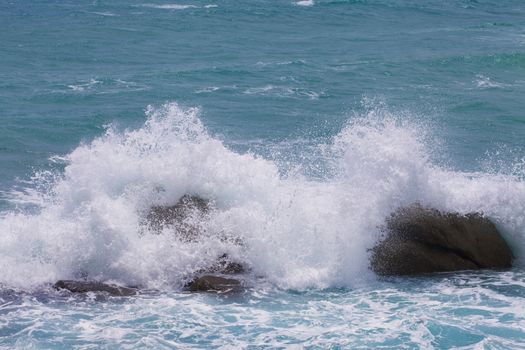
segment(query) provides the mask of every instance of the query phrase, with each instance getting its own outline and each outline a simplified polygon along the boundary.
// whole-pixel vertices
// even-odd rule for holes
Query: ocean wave
[[[218,91],[231,91],[236,90],[239,88],[235,85],[227,85],[225,86],[206,86],[196,90],[194,90],[194,93],[199,94],[208,93],[212,93]]]
[[[209,4],[201,6],[189,4],[141,4],[143,5],[138,5],[136,6],[165,10],[183,10],[190,9],[203,8],[208,9],[215,8],[219,7],[219,5],[213,4]]]
[[[368,265],[368,251],[378,239],[384,219],[396,208],[418,202],[440,209],[463,212],[480,211],[494,219],[521,257],[525,219],[525,182],[522,174],[466,173],[441,167],[433,162],[431,130],[413,120],[379,107],[352,119],[331,142],[319,146],[330,164],[330,175],[322,179],[312,179],[297,172],[283,173],[276,162],[251,153],[236,153],[209,134],[199,118],[200,111],[194,108],[184,109],[173,102],[157,108],[148,107],[146,123],[139,129],[120,131],[110,126],[104,135],[78,147],[65,157],[56,159],[67,164],[63,172],[37,172],[26,190],[11,193],[11,199],[37,206],[40,210],[33,214],[16,211],[4,212],[0,219],[0,265],[4,267],[0,280],[1,285],[29,289],[59,280],[86,275],[90,278],[163,289],[180,288],[189,274],[213,263],[216,257],[226,253],[252,268],[252,273],[279,287],[296,289],[347,286],[373,277]],[[150,232],[140,224],[148,209],[155,205],[171,205],[187,193],[210,199],[216,208],[204,224],[207,239],[197,242],[183,242],[170,232]],[[224,234],[240,238],[242,245],[223,240]]]
[[[84,91],[93,88],[95,85],[103,83],[100,81],[95,79],[91,79],[87,82],[84,82],[75,84],[67,85],[67,87],[74,91]]]
[[[305,97],[309,99],[316,100],[323,94],[303,88],[282,86],[277,86],[269,84],[261,87],[255,87],[249,88],[243,91],[244,94],[251,95],[257,95],[279,97],[281,98],[286,97],[303,98]]]
[[[259,61],[255,64],[258,66],[269,66],[273,65],[278,66],[296,65],[300,66],[308,64],[305,60],[301,59],[296,59],[298,60],[291,60],[279,61],[267,62]]]
[[[106,78],[92,78],[87,81],[82,81],[67,85],[68,91],[71,91],[75,93],[83,93],[87,94],[89,93],[102,95],[103,94],[112,94],[124,92],[132,92],[148,90],[148,86],[134,82],[120,79]],[[55,90],[55,92],[63,93],[65,90]]]
[[[192,8],[196,8],[199,6],[188,4],[142,4],[141,7],[151,8],[160,9],[180,10],[182,10]]]
[[[218,8],[219,6],[215,4],[208,4],[201,6],[190,4],[158,4],[148,3],[146,4],[137,5],[137,6],[147,8],[159,9],[176,10],[195,9],[202,8],[209,9],[214,8]]]
[[[312,0],[301,0],[296,2],[295,5],[299,6],[303,6],[308,7],[312,6],[316,3]]]
[[[101,16],[110,17],[115,17],[120,15],[107,11],[105,12],[89,12],[89,13]]]
[[[476,78],[475,82],[477,87],[480,88],[501,88],[506,87],[509,85],[497,82],[486,76],[480,74],[476,76]]]

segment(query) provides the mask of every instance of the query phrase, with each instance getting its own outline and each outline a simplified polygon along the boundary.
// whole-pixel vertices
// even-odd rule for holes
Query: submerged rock
[[[219,292],[223,293],[230,292],[238,292],[242,290],[242,287],[240,281],[236,279],[226,278],[220,276],[210,275],[204,275],[195,279],[187,285],[188,290],[195,292]]]
[[[493,223],[488,219],[477,213],[463,215],[456,213],[442,213],[434,209],[426,208],[419,205],[415,205],[399,210],[388,219],[385,232],[386,237],[371,250],[371,268],[380,275],[403,275],[483,269],[489,268],[502,269],[511,267],[513,258],[511,250]]]
[[[217,262],[208,269],[206,269],[210,272],[225,274],[241,274],[245,272],[246,268],[241,264],[237,262],[231,260],[227,254],[223,254],[218,258]]]
[[[55,289],[64,289],[74,293],[101,292],[105,292],[111,295],[116,296],[131,296],[137,294],[137,289],[107,284],[99,282],[90,281],[59,280],[54,286]]]
[[[194,243],[203,238],[207,231],[212,209],[214,209],[210,201],[197,196],[186,194],[179,199],[175,205],[167,206],[152,206],[141,221],[142,228],[147,228],[150,232],[160,234],[165,228],[174,233],[177,238],[187,243]],[[241,237],[228,232],[218,231],[213,233],[209,236],[219,240],[224,243],[240,246],[245,246],[244,242]]]
[[[202,232],[202,224],[206,218],[210,210],[210,203],[209,201],[197,196],[183,195],[175,205],[169,206],[153,206],[147,214],[143,222],[152,232],[160,233],[165,227],[172,227],[181,240],[189,242],[197,241]]]
[[[227,243],[239,246],[243,246],[244,244],[241,238],[233,235],[222,232],[218,232],[211,235],[206,235],[207,226],[207,222],[210,218],[210,213],[213,208],[210,201],[200,197],[186,194],[179,199],[175,205],[169,206],[152,206],[142,221],[142,225],[148,228],[151,232],[160,234],[165,228],[173,232],[177,238],[186,243],[197,243],[206,237],[219,240],[222,243]],[[240,286],[240,282],[234,279],[230,279],[214,275],[214,274],[225,275],[241,274],[245,272],[246,268],[241,264],[231,259],[227,253],[221,255],[210,265],[202,269],[193,272],[193,276],[202,276],[193,279],[186,287],[192,291],[206,291],[225,292],[236,291]]]

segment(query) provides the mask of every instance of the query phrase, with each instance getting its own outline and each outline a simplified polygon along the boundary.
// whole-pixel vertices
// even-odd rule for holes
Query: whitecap
[[[505,87],[508,85],[506,84],[500,83],[495,81],[488,77],[480,74],[476,76],[476,78],[475,82],[477,87],[480,88],[500,88]]]
[[[197,6],[189,4],[142,4],[141,7],[153,8],[158,9],[182,10],[192,8],[197,8]]]
[[[314,0],[301,0],[296,2],[295,5],[299,6],[303,6],[308,7],[313,6],[315,4]]]
[[[314,100],[318,99],[322,94],[314,91],[303,88],[284,86],[277,86],[269,84],[261,87],[256,87],[245,89],[242,93],[249,95],[255,95],[272,96],[282,98],[288,97],[297,98],[303,98],[305,97],[309,99]]]
[[[301,289],[352,285],[373,276],[368,267],[368,252],[380,235],[380,227],[394,209],[417,202],[440,209],[465,213],[473,211],[482,212],[495,220],[514,247],[517,257],[523,257],[525,217],[525,184],[523,174],[469,173],[444,168],[433,161],[434,144],[430,129],[406,116],[378,107],[352,119],[330,143],[319,145],[332,170],[326,178],[311,179],[298,172],[282,173],[277,162],[249,153],[235,153],[207,131],[199,117],[200,111],[194,108],[184,109],[173,102],[157,108],[148,107],[146,124],[137,129],[122,131],[110,126],[104,135],[78,147],[64,158],[56,159],[67,162],[63,172],[42,172],[35,175],[25,190],[11,193],[11,197],[38,206],[38,213],[4,212],[0,220],[0,266],[4,267],[0,279],[1,285],[27,289],[47,283],[87,274],[91,278],[162,289],[179,288],[191,274],[213,263],[216,257],[226,253],[251,267],[254,274],[279,287]],[[200,223],[207,233],[198,244],[180,241],[171,233],[151,234],[141,224],[141,218],[151,205],[173,204],[186,192],[211,199],[216,207],[208,221]],[[222,239],[225,235],[242,239],[243,246]]]
[[[109,17],[113,17],[118,16],[120,15],[110,12],[90,12],[90,13],[102,16]]]
[[[220,87],[212,86],[208,87],[207,87],[200,89],[199,89],[194,92],[198,94],[205,93],[210,93],[216,91],[220,89]]]
[[[68,85],[67,86],[67,87],[74,91],[82,92],[83,91],[91,89],[98,84],[100,84],[103,82],[102,81],[95,79],[91,79],[87,82],[74,84]]]

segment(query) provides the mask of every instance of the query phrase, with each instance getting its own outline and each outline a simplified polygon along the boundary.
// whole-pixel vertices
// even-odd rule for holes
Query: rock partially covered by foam
[[[206,269],[209,272],[214,273],[227,274],[232,275],[245,273],[247,269],[244,265],[231,259],[227,254],[223,254],[217,259],[216,263]]]
[[[208,292],[231,293],[239,292],[242,290],[242,286],[239,280],[235,279],[229,278],[213,275],[204,275],[196,278],[187,285],[188,289],[193,292]]]
[[[61,280],[54,284],[54,288],[59,290],[63,289],[75,293],[100,292],[104,292],[114,296],[131,296],[137,294],[137,289],[108,284],[94,281],[85,281],[65,280]]]
[[[210,210],[210,201],[197,196],[185,195],[180,198],[176,204],[171,206],[153,206],[147,214],[143,222],[152,232],[159,233],[165,228],[172,228],[181,240],[189,242],[197,241],[203,230],[202,224],[206,219]]]
[[[166,229],[174,233],[177,238],[187,243],[199,243],[206,234],[207,228],[206,222],[209,221],[211,212],[213,208],[210,201],[194,195],[190,195],[186,194],[179,199],[174,206],[153,206],[144,218],[143,223],[151,232],[160,234]],[[231,259],[227,252],[217,256],[217,260],[209,266],[199,270],[195,274],[201,277],[196,277],[185,287],[191,291],[203,291],[226,292],[237,291],[240,287],[239,280],[217,276],[222,274],[227,275],[241,274],[246,272],[246,267],[242,264]],[[213,236],[224,242],[226,241],[239,246],[243,245],[242,240],[238,237],[232,237],[219,233]]]
[[[509,247],[494,224],[487,218],[477,213],[462,215],[455,213],[442,213],[437,210],[423,207],[418,204],[398,210],[387,221],[384,239],[372,249],[370,262],[373,270],[380,275],[405,275],[466,270],[489,269],[487,268],[502,269],[511,267],[513,256]]]

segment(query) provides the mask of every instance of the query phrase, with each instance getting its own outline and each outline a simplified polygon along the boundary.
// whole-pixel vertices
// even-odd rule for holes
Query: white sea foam
[[[118,16],[120,15],[110,12],[90,12],[90,13],[102,16],[109,17],[113,17]]]
[[[304,65],[307,63],[306,61],[302,59],[298,59],[299,60],[274,61],[268,62],[258,61],[256,64],[256,65],[261,66],[266,66],[275,65],[279,66],[286,65]]]
[[[196,90],[195,93],[201,94],[199,93],[209,93],[214,92],[220,89],[220,87],[215,86],[211,86],[209,87],[205,87],[201,89]]]
[[[302,88],[285,86],[277,86],[269,84],[261,87],[257,87],[249,88],[243,91],[244,94],[253,95],[258,95],[280,97],[280,98],[284,97],[303,98],[305,97],[309,99],[316,100],[320,97],[320,93]]]
[[[201,8],[201,6],[194,5],[190,4],[155,4],[150,3],[146,4],[138,5],[138,6],[142,7],[158,9],[179,10],[182,10],[194,8]],[[218,8],[219,6],[215,4],[207,4],[202,6],[202,8],[208,9],[213,8]]]
[[[302,1],[297,1],[295,4],[298,6],[302,6],[309,7],[314,5],[316,3],[312,0],[300,0]]]
[[[214,262],[224,252],[252,267],[253,273],[280,287],[301,288],[349,285],[372,276],[368,269],[368,249],[373,246],[385,217],[398,207],[418,201],[440,209],[463,212],[481,211],[497,221],[520,254],[525,221],[525,184],[522,174],[463,173],[442,168],[432,163],[432,151],[425,128],[380,108],[352,120],[335,138],[332,143],[322,146],[334,172],[323,180],[311,180],[294,172],[282,175],[275,162],[250,154],[235,153],[207,133],[199,118],[197,109],[183,109],[173,103],[157,108],[148,108],[146,125],[136,130],[118,131],[110,126],[105,135],[78,147],[65,158],[67,165],[62,174],[40,173],[35,175],[31,189],[19,193],[18,200],[33,203],[41,208],[38,214],[5,212],[0,220],[0,264],[3,268],[0,283],[7,286],[30,288],[65,278],[73,278],[86,274],[92,278],[159,288],[179,288],[189,274]],[[140,224],[144,214],[152,205],[173,204],[185,193],[195,194],[212,200],[216,208],[208,222],[201,223],[206,230],[205,237],[197,243],[182,242],[168,230],[159,235],[150,233]],[[239,237],[245,243],[240,247],[226,237]]]
[[[525,307],[522,296],[524,273],[519,271],[458,274],[432,278],[398,280],[394,283],[377,283],[348,290],[309,291],[302,293],[292,293],[261,288],[234,302],[219,297],[200,294],[164,293],[153,296],[139,296],[129,299],[88,302],[81,296],[69,296],[67,302],[55,297],[43,301],[28,295],[0,304],[0,310],[4,316],[3,333],[8,334],[3,347],[11,349],[54,348],[57,338],[66,339],[70,347],[100,347],[101,342],[108,348],[142,349],[205,348],[230,349],[263,348],[343,348],[348,349],[375,348],[417,348],[438,349],[449,348],[472,349],[522,349],[525,344]]]
[[[188,9],[189,8],[197,8],[197,6],[188,4],[142,4],[141,7],[153,8],[160,9],[180,10]]]
[[[506,84],[500,83],[495,81],[488,77],[480,74],[476,76],[476,80],[475,82],[478,88],[500,88],[505,87],[508,85]]]
[[[87,90],[93,88],[95,85],[103,83],[99,80],[95,79],[91,79],[87,82],[86,82],[75,84],[68,85],[68,89],[69,88],[74,91],[79,91],[79,92]]]
[[[110,94],[125,92],[132,92],[148,90],[149,88],[148,86],[130,81],[126,81],[121,79],[105,78],[104,79],[100,78],[95,79],[93,78],[86,82],[80,82],[73,84],[67,85],[67,87],[76,93]],[[56,92],[64,92],[59,90]]]

